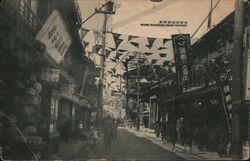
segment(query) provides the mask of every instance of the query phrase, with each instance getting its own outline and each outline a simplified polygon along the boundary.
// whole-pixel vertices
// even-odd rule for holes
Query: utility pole
[[[97,116],[97,124],[99,127],[101,122],[103,110],[103,85],[104,71],[105,55],[105,50],[106,38],[106,34],[107,18],[107,13],[105,12],[107,7],[105,5],[104,10],[105,10],[103,14],[104,14],[103,26],[102,35],[102,54],[100,58],[100,69],[101,69],[100,73],[98,89],[98,99]]]
[[[243,59],[243,35],[244,13],[244,1],[242,0],[235,0],[235,5],[234,26],[234,51],[232,55],[231,63],[232,69],[232,98],[233,102],[232,113],[232,144],[232,158],[235,159],[241,159],[242,151],[242,141],[240,138],[240,118],[238,112],[237,114],[238,109],[242,107],[243,105],[242,100],[243,86],[242,81],[242,77],[243,65],[242,67]]]
[[[100,68],[101,68],[99,81],[98,90],[98,102],[97,113],[97,117],[96,122],[99,127],[101,122],[103,110],[103,87],[104,71],[105,55],[106,57],[105,50],[106,40],[107,24],[108,14],[115,14],[115,12],[113,12],[113,2],[110,0],[106,0],[105,4],[103,5],[104,11],[100,11],[100,9],[96,10],[97,13],[100,13],[104,15],[103,25],[102,34],[102,53],[100,59]]]
[[[141,57],[140,53],[137,54],[139,54],[138,58],[138,62],[137,75],[137,121],[136,119],[137,123],[137,131],[141,130],[140,129],[140,58],[141,60],[140,56]]]

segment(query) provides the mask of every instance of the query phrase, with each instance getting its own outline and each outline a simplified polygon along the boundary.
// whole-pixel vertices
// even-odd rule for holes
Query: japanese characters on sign
[[[50,82],[57,82],[59,81],[59,77],[60,71],[59,69],[49,68],[43,68],[42,74],[41,77],[42,80]]]
[[[176,35],[172,35],[172,39],[174,54],[176,65],[177,80],[178,84],[179,85],[183,87],[184,86],[190,85],[192,83],[192,79],[191,66],[190,59],[188,54],[190,45],[190,35],[188,34],[178,34]]]
[[[231,71],[228,65],[228,63],[224,62],[222,62],[218,64],[217,68],[214,73],[214,76],[220,91],[222,97],[224,112],[225,112],[226,120],[228,124],[229,133],[231,132],[230,123],[231,118],[232,102],[232,97],[231,92],[232,88],[231,83],[232,78],[231,75]]]
[[[59,12],[55,10],[54,10],[50,17],[49,17],[44,25],[37,35],[35,39],[45,44],[48,53],[52,58],[54,60],[59,64],[67,51],[72,42],[70,35],[62,18]]]

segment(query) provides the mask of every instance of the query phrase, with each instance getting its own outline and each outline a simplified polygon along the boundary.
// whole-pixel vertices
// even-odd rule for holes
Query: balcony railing
[[[10,18],[8,22],[12,22],[12,24],[14,27],[15,25],[18,30],[22,30],[22,27],[28,27],[29,29],[29,33],[30,31],[34,34],[36,34],[40,29],[42,25],[41,21],[40,21],[36,15],[32,10],[29,4],[24,0],[6,0],[8,1],[4,1],[4,13]]]

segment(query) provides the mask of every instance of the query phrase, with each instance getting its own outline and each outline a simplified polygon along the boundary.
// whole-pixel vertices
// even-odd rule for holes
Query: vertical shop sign
[[[231,71],[228,65],[228,62],[219,62],[221,63],[217,63],[216,68],[214,74],[214,76],[221,94],[223,106],[225,114],[226,119],[228,126],[229,133],[231,133],[231,125],[230,121],[231,119],[232,101],[231,93],[232,89],[231,80],[232,80],[231,75]]]
[[[55,10],[54,10],[51,15],[47,20],[45,24],[44,24],[42,28],[39,32],[36,37],[36,41],[37,40],[45,44],[47,52],[52,58],[54,60],[59,64],[67,51],[72,42],[72,41],[71,37],[63,20],[59,12]]]
[[[192,75],[191,64],[189,56],[190,40],[190,35],[188,34],[177,34],[171,36],[172,38],[173,48],[175,61],[176,67],[176,72],[177,82],[180,86],[184,87],[189,85],[192,84]]]

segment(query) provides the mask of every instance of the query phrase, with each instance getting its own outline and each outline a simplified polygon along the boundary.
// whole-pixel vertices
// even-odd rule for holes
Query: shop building
[[[84,75],[87,66],[94,70],[95,68],[93,64],[85,55],[79,34],[79,26],[81,19],[77,1],[73,0],[52,1],[44,0],[8,0],[2,2],[1,11],[1,68],[0,72],[1,80],[0,89],[1,105],[1,112],[9,116],[16,126],[20,129],[35,153],[45,158],[57,152],[59,141],[63,138],[77,138],[77,131],[87,129],[93,105],[95,105],[91,98],[87,98],[87,94],[84,95],[80,92],[86,84],[82,83],[86,76]],[[12,159],[19,158],[28,159],[32,158],[32,154],[25,144],[23,139],[7,118],[1,116],[1,120],[4,129],[3,138],[1,135],[1,144],[6,150],[5,154]],[[77,71],[75,66],[81,66]],[[66,137],[62,132],[67,131]]]

